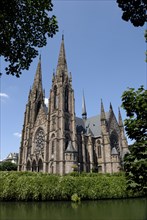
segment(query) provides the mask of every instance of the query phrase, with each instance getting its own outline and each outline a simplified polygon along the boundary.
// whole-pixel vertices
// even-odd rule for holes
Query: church
[[[72,87],[72,75],[68,71],[65,52],[64,39],[64,35],[62,38],[58,60],[56,71],[56,73],[53,73],[52,84],[48,101],[48,108],[45,104],[45,96],[42,84],[41,57],[39,60],[33,84],[29,92],[24,116],[24,120],[21,143],[19,152],[18,171],[28,171],[50,173],[62,175],[75,171],[82,172],[91,172],[110,173],[119,172],[123,166],[123,157],[128,150],[128,146],[120,110],[118,110],[118,120],[115,115],[111,103],[109,112],[105,112],[103,103],[101,99],[101,108],[98,115],[88,118],[87,116],[85,98],[83,93],[81,118],[76,116],[75,111],[75,106],[74,91]]]

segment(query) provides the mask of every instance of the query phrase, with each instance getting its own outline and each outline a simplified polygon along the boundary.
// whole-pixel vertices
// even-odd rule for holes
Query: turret
[[[118,123],[120,128],[123,129],[124,129],[123,126],[124,128],[122,118],[120,111],[120,108],[118,108]]]
[[[102,99],[101,100],[101,112],[100,117],[101,121],[101,125],[106,125],[106,119],[105,112]]]

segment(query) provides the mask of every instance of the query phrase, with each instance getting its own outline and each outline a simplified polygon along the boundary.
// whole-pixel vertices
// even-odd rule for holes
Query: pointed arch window
[[[56,115],[52,116],[52,129],[55,130],[56,124],[56,116],[54,116]]]
[[[97,148],[98,158],[101,158],[102,156],[102,152],[101,141],[99,140],[97,140]]]
[[[42,128],[38,128],[37,132],[36,130],[35,139],[35,150],[38,151],[39,151],[44,148],[45,141],[45,137],[44,130]]]
[[[55,140],[52,140],[52,142],[51,153],[53,156],[54,152],[55,144]]]
[[[36,167],[36,162],[37,161],[33,160],[32,165],[32,171],[35,172],[36,172],[37,166]]]
[[[26,171],[31,171],[31,164],[29,160],[28,160],[26,169],[28,170]]]
[[[52,134],[51,139],[51,154],[53,157],[53,155],[55,151],[55,134]]]
[[[57,107],[57,86],[54,86],[54,111]]]
[[[69,141],[70,141],[70,139],[69,135],[66,135],[65,138],[65,151],[67,149]]]
[[[54,171],[54,166],[52,164],[51,168],[51,172],[53,175]]]
[[[111,133],[110,137],[110,141],[111,149],[114,148],[116,148],[119,152],[119,146],[118,135],[116,131],[114,129]]]
[[[36,104],[35,119],[36,120],[38,114],[41,106],[41,101],[38,101]]]
[[[67,130],[68,132],[70,123],[69,121],[69,118],[67,116],[65,119],[65,130]]]
[[[65,111],[68,112],[68,92],[69,94],[68,86],[66,86],[65,89],[65,101],[64,105],[65,107]]]
[[[98,157],[101,158],[102,156],[101,145],[99,143],[98,148]]]
[[[42,172],[43,170],[43,163],[41,159],[39,159],[38,166],[38,172]]]
[[[64,81],[64,74],[63,70],[61,76],[62,80],[62,84]]]

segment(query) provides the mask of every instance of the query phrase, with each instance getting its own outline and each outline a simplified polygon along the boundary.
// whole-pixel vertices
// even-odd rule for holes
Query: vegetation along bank
[[[73,173],[69,175],[63,176],[39,173],[25,172],[6,171],[2,171],[0,174],[0,201],[38,201],[61,200],[70,200],[74,201],[85,200],[110,199],[115,198],[125,198],[137,196],[142,196],[139,192],[135,194],[132,192],[127,190],[127,182],[124,174],[120,173],[111,175],[110,174],[106,174],[88,173],[90,174],[82,173],[84,174]]]

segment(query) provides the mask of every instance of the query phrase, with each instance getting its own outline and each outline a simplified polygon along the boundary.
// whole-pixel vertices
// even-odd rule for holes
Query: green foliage
[[[118,6],[122,9],[123,13],[122,18],[123,20],[128,21],[130,20],[133,25],[137,27],[139,26],[143,26],[147,20],[146,12],[147,8],[147,1],[145,0],[133,0],[135,1],[130,0],[126,1],[127,0],[117,0]]]
[[[1,0],[0,15],[0,55],[4,56],[5,60],[10,63],[6,70],[6,74],[10,74],[15,75],[18,77],[20,76],[22,70],[29,68],[30,64],[34,58],[38,55],[37,47],[44,47],[47,43],[47,36],[52,37],[58,31],[58,27],[56,18],[53,14],[50,18],[49,16],[49,12],[52,11],[53,7],[51,0],[18,0]]]
[[[111,198],[125,198],[134,195],[129,191],[127,191],[126,186],[126,179],[124,174],[118,175],[110,175],[98,174],[93,176],[82,174],[78,176],[70,176],[68,175],[63,177],[55,175],[38,173],[26,172],[8,172],[0,172],[0,200],[7,201],[11,200],[16,201],[38,201],[61,200],[71,200],[73,201],[86,200],[90,199],[91,200]],[[140,195],[139,192],[135,196]]]
[[[130,139],[133,139],[137,141],[142,141],[147,140],[147,117],[147,89],[146,91],[142,85],[136,92],[134,88],[131,88],[124,92],[122,96],[122,106],[126,111],[127,117],[129,117],[125,120],[126,132]]]
[[[126,110],[127,116],[128,117],[125,121],[126,131],[130,139],[135,140],[134,144],[130,146],[129,151],[130,149],[130,153],[125,156],[124,161],[124,166],[126,173],[128,188],[133,190],[134,193],[138,191],[138,190],[145,194],[147,194],[147,144],[147,90],[144,90],[143,86],[142,86],[136,91],[132,88],[127,91],[124,92],[122,96],[122,105],[125,110]]]
[[[13,163],[8,161],[3,161],[5,162],[1,162],[0,165],[0,170],[3,171],[12,171],[12,170],[16,171],[17,169],[17,165]]]
[[[144,35],[146,44],[147,42],[147,30],[145,30],[145,34]],[[147,61],[147,49],[145,53],[146,55],[146,63]]]
[[[76,202],[80,202],[80,198],[77,193],[74,193],[71,197],[71,201]]]

